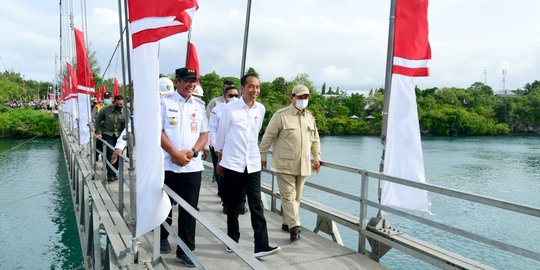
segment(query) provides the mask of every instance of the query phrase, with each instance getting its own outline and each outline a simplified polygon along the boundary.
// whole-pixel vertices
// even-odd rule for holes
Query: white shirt
[[[214,146],[215,150],[222,153],[222,158],[220,164],[223,167],[238,172],[243,173],[247,167],[247,173],[252,173],[261,170],[261,159],[258,146],[258,134],[261,128],[265,113],[265,106],[256,101],[250,109],[246,104],[242,97],[241,99],[228,103],[222,110],[217,133],[216,142]]]
[[[120,149],[124,150],[124,149],[127,145],[127,141],[123,138],[127,135],[126,130],[126,129],[125,127],[120,135],[117,139],[117,141],[115,145],[115,149]],[[129,126],[129,125],[130,124],[126,125]]]
[[[163,131],[174,148],[178,150],[189,150],[194,147],[201,133],[208,132],[208,125],[205,113],[205,109],[203,105],[192,97],[186,101],[177,91],[172,94],[161,98],[161,118]],[[201,159],[202,155],[192,158],[190,162],[184,166],[180,166],[172,162],[171,156],[164,150],[164,170],[179,173],[183,173],[201,171],[204,169]]]
[[[217,105],[211,110],[211,112],[209,120],[209,137],[208,144],[213,146],[216,142],[217,132],[219,125],[219,123],[223,109],[227,103],[221,103]]]

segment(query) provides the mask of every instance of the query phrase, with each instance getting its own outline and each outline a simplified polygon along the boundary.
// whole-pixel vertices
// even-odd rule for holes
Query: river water
[[[62,152],[60,140],[36,140],[0,139],[0,269],[77,269],[82,263],[81,251]],[[536,207],[540,207],[540,137],[425,137],[423,143],[427,182],[437,185]],[[419,213],[424,217],[464,229],[539,252],[540,232],[540,219],[523,216],[429,193],[431,204],[431,213]],[[388,215],[390,223],[406,233],[465,256],[482,262],[497,269],[540,269],[540,263],[449,235],[440,231],[422,226],[396,216]],[[322,136],[322,160],[377,171],[382,147],[377,137],[357,136]],[[359,177],[323,167],[319,174],[308,178],[313,182],[326,185],[339,190],[359,195]],[[392,250],[380,262],[392,269],[435,269],[431,266],[398,251]],[[358,204],[306,188],[303,196],[358,216]],[[357,249],[357,235],[349,229],[339,226],[345,245]],[[314,229],[315,215],[303,210],[302,217],[303,226]],[[376,184],[370,181],[370,194],[376,194]]]
[[[83,261],[70,192],[65,164],[59,139],[50,140],[6,139],[0,139],[0,269],[77,269],[82,266]]]
[[[422,142],[427,183],[540,208],[540,137],[423,137]],[[419,213],[423,217],[453,226],[538,252],[540,252],[540,219],[483,206],[478,204],[430,193],[431,213]],[[498,269],[540,269],[540,262],[525,258],[472,242],[426,226],[420,226],[406,219],[388,213],[387,218],[391,224],[408,234]],[[336,163],[365,169],[378,172],[382,146],[378,137],[334,136],[321,138],[322,159]],[[310,177],[308,181],[325,185],[351,194],[360,195],[360,177],[330,169],[324,167],[318,175]],[[396,250],[392,250],[381,259],[381,263],[393,269],[436,269],[429,264],[424,263]],[[359,214],[358,203],[324,194],[316,190],[305,188],[304,197],[323,203],[355,215]],[[357,248],[357,234],[346,228],[340,226],[340,231],[345,245],[353,249]],[[316,217],[305,210],[301,217],[304,226],[314,229]],[[370,181],[370,200],[376,200],[376,181]],[[370,210],[370,217],[377,213]]]

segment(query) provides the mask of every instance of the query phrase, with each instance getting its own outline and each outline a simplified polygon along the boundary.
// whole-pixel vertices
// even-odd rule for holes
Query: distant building
[[[499,91],[494,91],[494,95],[496,96],[505,97],[513,97],[518,96],[511,90],[497,90]]]

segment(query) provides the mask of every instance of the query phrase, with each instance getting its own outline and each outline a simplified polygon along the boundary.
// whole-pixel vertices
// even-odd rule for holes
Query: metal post
[[[138,252],[138,244],[136,236],[136,221],[137,217],[136,210],[136,183],[135,168],[132,156],[130,156],[129,161],[129,166],[130,192],[130,206],[131,218],[130,227],[132,232],[131,245],[131,251],[133,255],[133,260],[135,264],[138,264],[139,259]],[[128,21],[128,5],[127,0],[124,0],[124,12],[126,29],[125,32],[127,53],[126,61],[127,59],[127,68],[129,85],[129,89],[131,89],[132,81],[131,72],[130,51],[129,53],[130,45],[129,38],[130,32],[128,27],[127,29]],[[127,141],[128,145],[128,149],[130,155],[134,155],[133,147],[134,145],[134,136],[133,138],[134,124],[132,120],[127,125],[131,124],[131,130],[126,126]],[[134,95],[133,91],[130,91],[130,111],[133,112],[134,110],[133,105]]]
[[[132,218],[131,223],[133,231],[133,235],[135,235],[136,207],[136,202],[135,198],[136,194],[135,175],[134,171],[135,169],[134,165],[133,158],[129,157],[129,166],[130,188],[130,196],[131,216]],[[125,32],[125,37],[127,52],[126,51],[127,69],[127,73],[128,85],[125,86],[131,90],[132,81],[131,74],[131,70],[130,54],[129,50],[130,46],[129,37],[130,33],[127,27],[128,23],[128,5],[127,0],[124,0],[124,12],[126,29]],[[127,128],[127,134],[128,150],[131,156],[134,154],[133,149],[134,143],[133,132],[134,130],[133,121],[130,121],[131,126],[131,130]],[[132,113],[134,111],[133,104],[133,91],[130,91],[130,109]]]
[[[388,46],[387,51],[387,56],[386,71],[384,93],[384,100],[383,115],[381,135],[381,142],[383,145],[383,149],[381,157],[380,172],[383,172],[384,166],[385,153],[386,141],[387,125],[388,117],[388,111],[390,99],[391,88],[392,74],[393,59],[394,41],[395,19],[395,12],[396,0],[391,0],[391,4],[389,22]],[[381,192],[380,181],[379,179],[378,187],[379,193],[378,198],[379,204],[381,201]],[[382,211],[379,211],[378,215],[382,216]]]
[[[367,205],[366,203],[368,199],[368,178],[367,173],[363,172],[361,176],[361,181],[360,204],[360,210],[359,223],[360,225],[358,243],[358,252],[362,254],[366,254],[366,236],[363,232],[367,226]]]
[[[186,54],[185,67],[189,66],[188,65],[189,59],[189,53],[190,49],[189,46],[191,38],[192,29],[192,25],[191,24],[188,30],[186,46]],[[195,71],[198,72],[200,74],[199,70]]]
[[[250,18],[251,4],[251,0],[248,0],[247,3],[246,19],[245,26],[244,39],[243,44],[242,61],[240,77],[242,77],[245,73],[246,56],[247,52],[248,35],[249,31]]]

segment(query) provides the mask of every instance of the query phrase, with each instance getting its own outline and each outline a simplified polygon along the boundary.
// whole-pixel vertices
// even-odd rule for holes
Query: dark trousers
[[[218,160],[217,154],[212,146],[211,145],[210,150],[214,171],[214,177],[216,181],[218,188],[218,194],[221,198],[223,197],[222,186],[222,177],[218,174],[216,170],[217,166],[217,158]]]
[[[177,173],[170,171],[165,171],[165,179],[164,183],[195,209],[197,209],[201,184],[201,172],[181,173]],[[195,249],[195,238],[196,220],[184,209],[179,206],[177,226],[178,224],[178,235],[191,251]],[[166,239],[170,233],[161,225],[161,239]],[[170,226],[172,223],[172,209],[166,221]],[[180,256],[184,253],[178,245],[177,247],[176,254]]]
[[[260,180],[260,171],[251,173],[247,173],[247,169],[242,173],[224,168],[224,183],[223,187],[224,197],[224,203],[227,208],[227,233],[230,238],[237,242],[239,241],[240,235],[238,218],[239,214],[239,209],[241,205],[243,197],[242,190],[244,189],[247,195],[249,209],[251,212],[251,224],[254,231],[255,245],[255,252],[268,249],[269,243],[267,229],[267,224],[264,215],[264,210],[261,199]]]
[[[212,146],[211,148],[210,146],[210,152],[211,154],[214,171],[214,177],[215,177],[218,188],[218,195],[221,198],[222,202],[224,201],[223,196],[223,177],[218,174],[216,170],[217,166],[217,158],[218,160],[217,154]],[[242,198],[241,207],[245,207],[246,199],[246,193],[244,188],[242,191]],[[225,206],[224,202],[222,206]]]
[[[96,146],[95,157],[95,161],[98,161],[99,157],[98,149],[100,151],[104,150],[103,149],[103,145],[101,140],[96,139]]]
[[[113,135],[112,136],[110,135],[102,134],[102,138],[109,144],[114,148],[116,144],[118,137]],[[117,178],[117,176],[111,167],[107,166],[107,178]],[[110,164],[112,154],[114,150],[107,147],[106,148],[106,157]],[[114,166],[114,168],[118,170],[120,162],[116,162],[113,166]]]

